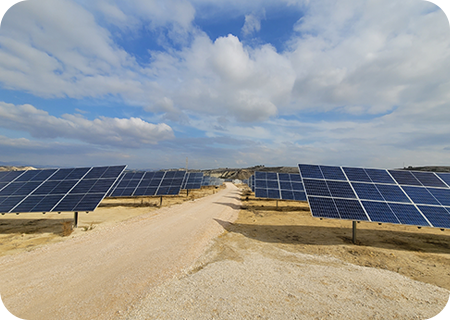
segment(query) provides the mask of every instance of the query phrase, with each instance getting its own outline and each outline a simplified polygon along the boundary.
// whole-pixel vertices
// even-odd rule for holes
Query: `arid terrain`
[[[446,230],[361,222],[357,226],[357,244],[351,242],[352,232],[351,221],[321,220],[312,217],[307,202],[281,201],[254,198],[247,186],[241,185],[236,195],[222,195],[225,189],[205,188],[175,197],[164,197],[161,209],[159,197],[116,199],[105,199],[94,212],[80,215],[79,227],[72,232],[67,227],[73,220],[72,214],[26,214],[0,216],[0,267],[3,271],[0,292],[6,307],[33,316],[26,319],[43,319],[56,310],[63,319],[91,318],[118,319],[320,319],[427,319],[439,313],[448,301],[450,291],[450,233]],[[166,216],[185,216],[184,211],[206,214],[211,207],[204,205],[194,209],[198,202],[192,199],[208,201],[240,213],[231,220],[216,216],[209,222],[215,231],[212,235],[202,236],[188,246],[195,252],[189,259],[173,259],[171,270],[153,282],[146,280],[156,270],[126,266],[142,259],[138,252],[158,250],[141,243],[138,251],[121,247],[119,240],[129,238],[132,233],[137,240],[142,231]],[[14,275],[14,264],[21,265],[46,254],[57,253],[64,247],[68,254],[59,253],[62,261],[80,253],[80,266],[56,265],[54,273],[43,271],[18,282],[27,283],[26,288],[11,289],[16,280],[12,278],[5,281],[5,275]],[[44,292],[56,290],[51,284],[60,285],[64,278],[67,282],[64,289],[56,289],[66,294],[63,307],[37,297]],[[83,289],[86,279],[90,279],[110,263],[116,266],[109,272],[101,276],[100,282],[93,281],[90,287]],[[98,294],[106,290],[117,293],[118,288],[127,296]],[[98,310],[101,301],[112,301],[107,306],[109,312]],[[103,248],[100,242],[111,235],[114,241]],[[85,276],[75,274],[84,265],[88,266]],[[72,307],[74,297],[85,297]],[[38,299],[39,311],[35,310],[33,299]],[[119,298],[127,303],[113,304]],[[190,221],[196,217],[191,214],[185,221]],[[26,301],[28,306],[24,309],[20,306]],[[50,279],[37,278],[39,274]]]

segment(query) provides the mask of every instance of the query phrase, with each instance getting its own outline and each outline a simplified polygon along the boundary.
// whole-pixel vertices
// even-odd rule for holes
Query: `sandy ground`
[[[307,203],[274,200],[256,199],[248,193],[244,192],[242,204],[245,209],[240,211],[239,217],[233,224],[217,220],[228,231],[213,241],[209,249],[191,268],[184,277],[174,279],[154,289],[125,315],[124,319],[428,319],[438,314],[445,306],[449,297],[450,252],[448,231],[393,225],[362,223],[357,225],[357,245],[351,243],[352,231],[350,221],[322,220],[311,217]]]
[[[80,228],[68,237],[61,237],[61,221],[55,224],[49,242],[67,240],[47,247],[38,244],[47,234],[38,228],[22,237],[22,233],[2,231],[9,225],[0,225],[0,237],[18,237],[16,245],[1,251],[0,270],[17,262],[31,264],[29,260],[61,246],[71,250],[80,242],[84,251],[76,258],[80,267],[71,267],[72,271],[64,272],[57,268],[44,274],[48,279],[59,278],[65,294],[64,306],[55,309],[49,301],[38,300],[43,310],[38,311],[38,306],[24,308],[19,305],[37,293],[49,288],[40,274],[24,276],[24,279],[10,279],[8,286],[20,280],[24,287],[20,290],[10,290],[4,301],[7,307],[24,311],[35,310],[30,319],[44,318],[52,309],[52,315],[64,315],[63,319],[87,318],[134,319],[398,319],[428,319],[440,312],[448,301],[450,285],[450,235],[448,230],[370,223],[358,223],[357,244],[351,242],[352,230],[350,221],[322,220],[311,217],[307,203],[256,199],[242,186],[241,203],[236,199],[238,195],[213,195],[204,199],[221,196],[212,202],[235,212],[241,208],[237,220],[213,217],[207,227],[215,230],[204,237],[191,238],[190,250],[197,250],[192,259],[171,262],[173,269],[152,282],[147,279],[160,265],[160,260],[152,268],[130,268],[123,260],[139,263],[150,263],[139,256],[146,250],[152,250],[147,245],[131,252],[118,245],[124,237],[132,237],[131,242],[147,238],[140,230],[140,225],[166,215],[183,216],[184,211],[176,208],[193,204],[198,212],[209,212],[211,202],[206,206],[197,206],[200,200],[170,207],[169,201],[164,199],[167,208],[145,207],[147,201],[158,203],[159,199],[106,200],[95,212],[81,216]],[[103,282],[112,282],[107,287],[121,290],[122,305],[115,305],[102,317],[96,309],[94,293],[106,291]],[[109,294],[103,297],[97,296],[96,300],[110,303],[119,297]],[[115,271],[104,273],[95,271],[106,264]],[[121,266],[112,265],[109,256],[115,250],[115,263]],[[79,297],[78,303],[73,307],[73,290]],[[4,298],[4,280],[0,280],[0,292]],[[186,200],[182,196],[169,200],[180,203]],[[104,241],[110,234],[114,234],[118,240]],[[191,197],[199,197],[215,192],[210,190]],[[34,244],[26,241],[28,235],[36,238]],[[183,245],[170,240],[169,247]],[[102,261],[89,265],[85,260]],[[18,223],[18,228],[25,228],[24,223]],[[5,271],[1,271],[0,279],[4,279]],[[90,291],[83,285],[90,282]],[[59,251],[58,263],[64,253]],[[77,279],[76,272],[84,272]],[[135,216],[127,221],[117,221]],[[213,238],[224,231],[221,236]]]
[[[238,214],[237,206],[239,195],[237,188],[231,185],[229,187],[209,196],[167,207],[120,222],[98,227],[63,241],[29,251],[6,255],[0,258],[0,293],[5,306],[16,316],[26,319],[109,319],[124,312],[132,302],[145,293],[148,289],[176,276],[185,268],[193,264],[199,257],[210,240],[223,232],[223,228],[213,219],[234,220]]]
[[[79,217],[78,228],[74,229],[70,228],[69,232],[64,233],[64,226],[70,227],[74,222],[74,213],[48,213],[44,214],[40,213],[6,214],[0,217],[0,256],[8,255],[33,250],[40,246],[63,241],[71,237],[76,237],[96,228],[113,225],[117,223],[143,214],[150,213],[157,214],[157,210],[163,207],[168,207],[217,193],[219,189],[215,187],[204,187],[200,190],[190,190],[188,195],[186,190],[181,190],[180,195],[163,197],[162,206],[160,207],[160,197],[111,198],[107,198],[103,200],[98,208],[93,212],[88,213],[80,212]]]

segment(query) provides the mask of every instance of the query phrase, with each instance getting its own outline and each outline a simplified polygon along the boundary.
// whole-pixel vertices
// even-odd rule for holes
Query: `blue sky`
[[[0,164],[32,165],[41,167],[127,164],[131,169],[184,168],[187,156],[190,168],[242,167],[257,165],[275,166],[308,163],[391,168],[406,165],[450,165],[450,27],[445,13],[432,3],[418,0],[387,0],[371,1],[349,0],[284,0],[272,1],[144,0],[124,1],[94,0],[28,0],[10,7],[3,18],[0,31]]]

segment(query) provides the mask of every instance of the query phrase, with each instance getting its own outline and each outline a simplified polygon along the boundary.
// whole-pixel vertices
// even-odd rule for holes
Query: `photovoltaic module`
[[[126,166],[106,166],[104,167],[98,167],[59,169],[33,170],[21,171],[8,171],[0,172],[0,213],[41,212],[64,212],[93,211],[98,205],[123,171]]]
[[[187,172],[183,180],[181,189],[185,190],[200,189],[202,184],[203,178],[203,173],[201,172]]]
[[[307,197],[313,217],[318,217],[353,220],[358,221],[368,221],[445,228],[450,228],[450,173],[442,173],[415,171],[330,166],[303,164],[298,164]]]
[[[179,195],[179,194],[186,171],[159,171],[155,172],[139,171],[137,172],[124,172],[108,194],[108,197],[122,197],[145,196]]]
[[[260,198],[264,198],[288,200],[306,201],[306,196],[301,178],[299,174],[278,173],[272,172],[259,172],[255,172],[253,181],[251,180],[254,186],[255,197]]]

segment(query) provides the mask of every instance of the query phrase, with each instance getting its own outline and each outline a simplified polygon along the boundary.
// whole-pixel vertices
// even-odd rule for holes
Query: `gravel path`
[[[164,285],[157,287],[122,319],[277,319],[355,319],[429,319],[441,311],[448,300],[449,291],[440,287],[412,280],[396,273],[385,270],[356,266],[331,257],[292,253],[276,248],[268,255],[250,246],[244,250],[234,247],[226,248],[228,259],[222,260],[216,258],[199,271],[179,279],[173,279]]]
[[[99,228],[77,237],[32,251],[0,258],[0,293],[5,306],[16,316],[26,319],[110,319],[125,312],[127,307],[154,287],[173,277],[179,276],[180,272],[194,263],[204,251],[210,240],[223,232],[223,228],[213,219],[232,221],[238,216],[239,200],[239,191],[234,185],[228,184],[226,188],[214,195],[166,208],[122,222],[112,227]]]

